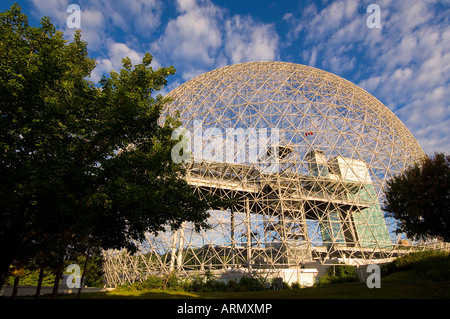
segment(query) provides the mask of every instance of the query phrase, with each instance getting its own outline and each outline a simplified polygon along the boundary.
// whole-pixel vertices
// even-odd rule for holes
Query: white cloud
[[[117,69],[119,64],[116,54],[136,54],[147,49],[164,65],[175,65],[182,78],[186,80],[206,71],[233,63],[258,60],[279,60],[279,38],[274,25],[258,22],[249,16],[229,15],[228,11],[208,0],[175,0],[176,15],[168,21],[158,39],[154,39],[153,31],[160,26],[164,3],[160,0],[97,1],[89,0],[80,0],[82,37],[88,44],[89,52],[97,54],[97,67],[92,77],[97,80],[102,72],[108,72],[112,69]],[[68,0],[31,0],[40,16],[46,14],[55,19],[69,41],[72,39],[75,29],[69,29],[66,25]],[[118,50],[117,42],[131,50]]]
[[[259,60],[278,60],[284,49],[294,49],[298,44],[297,55],[307,64],[330,71],[350,80],[364,88],[394,111],[418,139],[426,151],[437,148],[450,150],[450,141],[445,138],[449,132],[442,123],[449,123],[450,50],[449,5],[435,0],[377,0],[381,10],[381,29],[369,29],[366,24],[368,3],[355,0],[324,1],[320,4],[315,3],[302,7],[300,12],[287,12],[277,25],[260,21],[253,16],[232,15],[229,11],[208,0],[176,0],[176,13],[161,27],[163,9],[167,6],[162,0],[95,1],[91,0],[78,0],[82,13],[81,19],[83,39],[89,42],[89,52],[95,49],[98,65],[93,76],[98,78],[101,73],[121,68],[120,60],[127,55],[139,63],[146,48],[159,60],[154,65],[174,65],[183,81],[217,67],[239,62]],[[51,17],[57,27],[71,37],[74,30],[66,27],[68,0],[29,0],[33,5],[35,15]],[[275,27],[289,27],[281,43]],[[155,39],[154,32],[162,29],[162,34]]]
[[[113,42],[108,45],[109,53],[110,58],[115,69],[120,69],[122,66],[122,59],[125,57],[129,57],[133,65],[136,64],[141,63],[143,56],[142,54],[130,48],[126,45],[123,43],[117,43]]]
[[[235,16],[226,22],[226,38],[225,51],[232,64],[251,61],[258,61],[265,60],[269,61],[278,59],[278,48],[279,38],[273,26],[256,22],[250,17],[245,17]]]
[[[101,50],[104,44],[108,37],[105,32],[106,28],[106,19],[104,15],[103,11],[94,8],[90,9],[85,8],[81,10],[80,18],[81,22],[81,30],[82,40],[88,42],[88,49],[91,51],[97,51]],[[65,38],[70,41],[73,39],[73,35],[77,29],[70,29],[65,24],[64,29]]]
[[[40,19],[44,16],[50,17],[52,21],[56,26],[60,27],[64,25],[69,14],[66,11],[69,4],[69,0],[30,0],[30,1],[34,8],[34,10],[32,14]]]
[[[286,37],[287,37],[287,45],[291,45],[294,40],[298,38],[299,35],[303,28],[303,24],[301,22],[293,13],[289,12],[284,15],[282,20],[288,24],[290,26],[289,31]],[[311,10],[314,6],[310,6],[306,8],[308,8]]]
[[[311,52],[311,54],[309,58],[308,65],[313,66],[315,66],[317,59],[317,55],[318,51],[317,47],[314,47]]]
[[[129,0],[125,1],[111,0],[79,0],[80,11],[82,39],[88,43],[88,47],[91,57],[96,57],[97,65],[91,75],[91,80],[97,82],[103,74],[107,74],[113,70],[119,71],[122,67],[121,60],[126,57],[130,58],[133,65],[142,62],[142,43],[132,34],[138,34],[142,37],[147,38],[153,30],[159,26],[162,12],[163,4],[162,0]],[[71,41],[76,30],[69,28],[66,23],[67,19],[71,13],[66,11],[69,1],[65,0],[30,0],[33,5],[34,13],[39,16],[49,16],[57,28],[63,31],[66,39]],[[123,43],[116,38],[118,29],[128,34]],[[157,61],[153,61],[152,65],[155,69],[160,66]]]
[[[359,1],[353,0],[349,1],[345,0],[339,0],[331,3],[320,11],[314,3],[309,5],[297,16],[294,14],[288,14],[284,16],[284,20],[287,21],[290,27],[286,36],[288,43],[293,43],[297,40],[301,41],[299,53],[299,56],[303,58],[304,64],[321,68],[343,76],[346,73],[353,71],[356,65],[355,53],[360,49],[355,44],[364,40],[364,33],[367,28],[366,23],[365,9]]]
[[[208,1],[201,1],[197,2],[193,0],[185,1],[177,1],[179,16],[169,21],[162,36],[151,46],[152,52],[159,56],[171,57],[166,60],[181,62],[192,65],[187,72],[193,72],[193,70],[202,66],[210,66],[214,64],[219,48],[222,43],[222,36],[219,27],[219,20],[222,14],[221,10]]]
[[[425,152],[430,155],[436,152],[440,152],[449,153],[448,143],[448,136],[450,136],[450,119],[445,119],[434,125],[425,125],[422,127],[415,130],[416,137],[419,143],[424,149]]]
[[[162,60],[174,65],[181,73],[182,78],[187,80],[206,71],[230,64],[247,61],[262,60],[271,60],[278,59],[278,52],[279,38],[273,25],[261,23],[248,16],[244,17],[238,15],[230,16],[228,11],[214,4],[209,0],[177,0],[177,11],[178,15],[168,22],[161,37],[151,45],[151,51]]]
[[[291,22],[291,28],[287,37],[291,41],[296,35],[303,43],[300,55],[306,63],[325,69],[351,80],[372,94],[393,110],[419,141],[424,150],[429,153],[435,150],[450,151],[449,129],[441,124],[450,122],[450,33],[448,17],[450,13],[448,5],[438,7],[438,1],[422,1],[418,0],[400,1],[381,0],[377,2],[381,10],[381,29],[369,29],[366,24],[367,14],[363,3],[338,0],[331,3],[319,11],[313,4],[308,7],[310,12],[316,11],[315,16],[305,12],[297,21],[301,26],[293,23],[295,16],[285,14],[285,20]]]
[[[380,95],[391,107],[419,141],[425,152],[430,153],[437,151],[450,151],[450,142],[448,138],[450,131],[448,125],[441,125],[450,121],[450,33],[448,29],[448,20],[443,23],[437,22],[444,16],[448,16],[449,12],[440,12],[436,10],[431,2],[415,1],[402,2],[397,1],[391,9],[391,15],[386,16],[386,28],[389,32],[384,35],[383,50],[380,50],[376,65],[380,69],[376,73],[387,81],[381,81],[374,92]],[[386,77],[387,73],[392,76]]]
[[[122,68],[122,59],[126,57],[130,58],[132,65],[139,64],[142,62],[143,54],[136,51],[128,47],[127,44],[110,41],[107,46],[107,58],[101,58],[97,60],[97,65],[91,75],[91,81],[98,82],[101,78],[104,73],[106,75],[113,70],[117,72]]]
[[[80,9],[82,39],[87,42],[90,52],[101,52],[107,42],[111,40],[112,35],[115,31],[120,30],[132,36],[127,36],[127,42],[129,38],[133,39],[133,34],[138,34],[144,37],[151,37],[152,33],[160,24],[161,17],[163,6],[162,0],[129,0],[125,1],[113,0],[79,0],[77,3]],[[76,29],[68,28],[66,22],[71,13],[66,11],[70,2],[67,0],[30,0],[33,6],[33,14],[40,17],[44,16],[49,16],[57,28],[64,32],[66,39],[71,40]]]
[[[316,38],[328,37],[330,34],[334,34],[338,30],[348,23],[348,21],[354,20],[357,16],[358,2],[357,0],[341,0],[334,2],[317,14],[315,14],[313,20],[307,21],[310,19],[304,19],[305,27],[309,30],[314,30],[314,32],[309,32],[306,39],[310,40]],[[311,15],[314,9],[307,9],[305,14]]]
[[[161,0],[130,0],[124,1],[112,0],[104,0],[100,1],[90,1],[90,5],[101,9],[108,18],[110,27],[116,27],[126,32],[135,32],[145,36],[149,36],[151,32],[160,25],[161,15],[162,15],[163,3]]]

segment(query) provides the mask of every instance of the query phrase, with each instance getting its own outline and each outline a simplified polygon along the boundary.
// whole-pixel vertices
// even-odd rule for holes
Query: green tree
[[[396,231],[399,233],[405,232],[410,238],[421,238],[438,237],[445,241],[450,241],[450,156],[443,153],[435,153],[434,157],[425,156],[421,162],[407,168],[403,173],[388,180],[385,192],[386,197],[384,203],[384,209],[390,217],[392,217],[399,221],[398,227]]]
[[[47,16],[42,19],[40,27],[29,26],[27,17],[17,4],[0,14],[0,182],[0,249],[2,256],[0,263],[1,286],[11,264],[34,253],[30,247],[49,247],[58,256],[64,256],[64,248],[73,243],[87,240],[105,248],[135,248],[133,242],[143,239],[144,231],[160,231],[166,223],[177,229],[184,221],[192,222],[198,229],[205,226],[211,201],[194,195],[183,177],[184,172],[181,166],[171,161],[171,149],[178,141],[171,141],[171,133],[179,123],[171,118],[159,124],[161,110],[169,100],[155,93],[167,84],[166,78],[175,72],[174,67],[154,69],[150,65],[153,57],[147,53],[140,64],[132,66],[129,58],[123,59],[123,69],[118,73],[113,71],[96,85],[87,79],[96,64],[87,54],[86,44],[77,32],[71,44],[65,41],[61,32],[57,32]]]

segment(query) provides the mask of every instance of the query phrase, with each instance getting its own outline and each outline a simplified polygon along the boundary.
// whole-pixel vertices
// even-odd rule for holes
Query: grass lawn
[[[92,299],[98,298],[103,299],[112,299],[116,298],[121,299],[437,299],[450,299],[450,282],[425,282],[418,279],[409,271],[398,272],[389,276],[381,278],[381,288],[375,288],[369,289],[364,282],[332,285],[324,287],[314,287],[299,289],[288,289],[277,291],[233,292],[186,292],[166,290],[131,291],[121,290],[116,290],[108,292],[82,294],[81,298]],[[64,298],[73,298],[73,296],[68,296]]]

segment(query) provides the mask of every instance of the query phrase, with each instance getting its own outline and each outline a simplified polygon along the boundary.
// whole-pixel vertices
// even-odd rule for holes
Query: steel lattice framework
[[[400,120],[383,104],[361,88],[338,76],[312,67],[282,62],[250,62],[219,68],[196,77],[175,89],[168,95],[173,99],[164,112],[164,117],[178,115],[186,131],[180,132],[184,137],[183,152],[177,152],[187,167],[186,179],[199,194],[213,193],[225,198],[234,198],[236,202],[232,209],[223,210],[219,208],[212,210],[208,222],[212,228],[196,233],[191,225],[186,223],[179,230],[147,235],[138,254],[131,255],[125,251],[105,251],[105,264],[106,276],[110,285],[133,281],[154,274],[166,274],[174,271],[187,276],[208,270],[224,278],[231,278],[250,271],[267,277],[293,275],[320,264],[354,261],[361,263],[396,256],[405,244],[412,245],[406,238],[394,235],[395,221],[385,218],[380,205],[383,199],[383,186],[388,178],[399,173],[422,157],[424,153],[414,137]]]

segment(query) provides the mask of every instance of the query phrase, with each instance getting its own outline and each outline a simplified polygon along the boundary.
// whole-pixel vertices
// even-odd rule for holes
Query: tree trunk
[[[52,294],[52,298],[56,298],[56,297],[58,293],[59,284],[63,274],[63,270],[62,272],[61,267],[58,267],[58,269],[56,271],[54,284]]]
[[[82,275],[81,280],[80,286],[77,293],[77,298],[79,298],[81,294],[82,286],[83,288],[84,279],[88,263],[88,260],[90,256],[90,248],[88,248],[86,256],[85,264],[84,266]]]
[[[44,268],[43,264],[40,268],[39,276],[38,281],[36,292],[34,298],[36,299],[40,297],[40,294],[43,280],[44,272]]]
[[[0,270],[0,290],[1,290],[7,277],[8,277],[7,275],[9,267],[9,265],[6,271]]]
[[[14,284],[12,293],[11,298],[15,298],[17,295],[18,287],[20,279],[20,276],[15,276]]]
[[[9,245],[9,247],[6,243],[6,245],[0,245],[0,250],[2,253],[2,258],[0,258],[0,289],[2,288],[6,280],[8,279],[9,275],[10,266],[14,261],[17,254],[11,250],[15,249],[14,248],[13,245]]]

